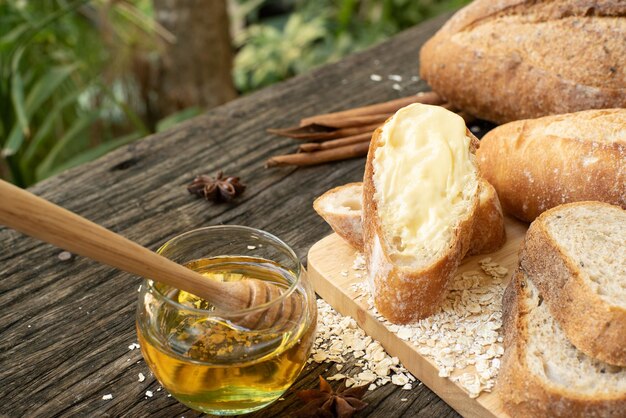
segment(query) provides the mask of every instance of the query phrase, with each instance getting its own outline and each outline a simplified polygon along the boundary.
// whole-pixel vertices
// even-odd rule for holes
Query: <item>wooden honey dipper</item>
[[[291,319],[298,318],[302,308],[302,297],[295,291],[282,297],[283,291],[278,285],[256,279],[248,279],[230,282],[218,282],[207,278],[148,249],[78,215],[20,188],[0,180],[0,223],[21,232],[74,253],[142,277],[164,283],[178,289],[184,290],[206,300],[219,310],[229,314],[260,306],[282,296],[280,303],[273,303],[265,309],[243,313],[233,321],[250,329],[280,328]]]

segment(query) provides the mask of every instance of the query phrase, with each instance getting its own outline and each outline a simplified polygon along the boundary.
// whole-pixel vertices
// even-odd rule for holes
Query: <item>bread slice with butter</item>
[[[578,350],[568,339],[564,331],[552,315],[543,294],[534,284],[534,278],[518,269],[505,291],[503,301],[504,354],[496,386],[505,408],[511,417],[562,417],[567,418],[586,417],[624,417],[626,412],[626,368],[614,366],[588,356]]]
[[[338,235],[359,251],[363,251],[362,206],[362,183],[356,182],[333,188],[320,196],[315,200],[313,206],[315,210],[329,225]],[[484,179],[480,179],[479,202],[469,247],[467,255],[475,255],[492,253],[502,247],[506,240],[506,234],[502,209],[495,188]]]
[[[467,129],[462,117],[441,107],[419,104],[413,104],[399,110],[374,132],[369,149],[364,177],[363,212],[364,247],[370,285],[378,311],[389,320],[396,323],[410,323],[429,316],[436,312],[444,298],[448,284],[469,247],[475,215],[478,207],[479,177],[474,155],[478,141]]]

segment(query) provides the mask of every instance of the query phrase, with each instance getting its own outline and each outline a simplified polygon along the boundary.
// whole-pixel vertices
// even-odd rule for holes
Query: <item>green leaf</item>
[[[30,118],[46,100],[53,94],[56,89],[77,67],[77,65],[68,65],[51,68],[51,70],[38,80],[28,95],[25,103],[27,114]]]
[[[14,28],[12,30],[0,37],[0,49],[4,49],[5,47],[9,47],[13,45],[19,37],[27,31],[30,27],[30,25],[26,23],[22,23]]]
[[[117,148],[132,142],[140,138],[141,134],[139,132],[136,132],[126,135],[104,143],[94,148],[87,150],[56,166],[52,167],[49,175],[51,176],[66,170],[96,159]]]
[[[19,71],[19,63],[25,48],[21,48],[15,55],[12,62],[11,87],[11,99],[15,114],[22,133],[22,135],[15,137],[12,143],[10,139],[4,148],[3,153],[6,156],[13,155],[19,148],[23,140],[23,135],[28,136],[29,134],[28,119],[26,114],[24,98],[24,85],[21,73]]]
[[[202,113],[204,111],[200,108],[196,107],[190,107],[170,115],[162,119],[157,123],[156,128],[156,132],[162,132],[168,129],[181,122],[196,116]]]
[[[41,153],[39,151],[44,148],[51,131],[66,106],[75,102],[82,92],[81,90],[76,90],[71,92],[60,101],[53,106],[47,114],[43,122],[38,127],[28,145],[21,159],[23,168],[25,168],[31,161],[34,157]]]
[[[86,129],[93,123],[98,116],[98,112],[91,112],[78,118],[74,123],[57,142],[43,160],[37,167],[35,173],[37,181],[39,181],[51,175],[52,172],[61,152],[78,137]]]

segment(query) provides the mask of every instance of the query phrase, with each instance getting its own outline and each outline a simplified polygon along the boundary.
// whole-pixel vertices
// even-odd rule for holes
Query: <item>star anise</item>
[[[205,175],[200,175],[195,178],[191,184],[187,186],[187,190],[191,193],[203,197],[207,200],[211,200],[215,202],[230,201],[242,193],[246,187],[242,182],[241,184],[239,177],[231,176],[224,176],[222,171],[219,171],[215,178]]]
[[[295,412],[293,416],[297,418],[350,418],[357,412],[365,408],[368,404],[361,400],[367,390],[368,385],[346,388],[344,380],[334,393],[328,382],[320,375],[320,386],[319,390],[302,390],[297,393],[298,397],[307,403],[305,406]]]

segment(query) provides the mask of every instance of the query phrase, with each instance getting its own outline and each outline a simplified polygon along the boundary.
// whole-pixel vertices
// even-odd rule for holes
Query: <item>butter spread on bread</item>
[[[329,225],[338,235],[359,251],[363,251],[362,208],[362,183],[358,182],[336,187],[324,193],[315,200],[313,205],[315,210]],[[469,248],[467,255],[487,254],[494,252],[503,246],[506,240],[506,234],[501,206],[496,192],[492,185],[480,178],[479,204],[476,215]]]
[[[477,140],[466,128],[463,118],[441,107],[419,104],[414,104],[401,109],[374,133],[369,149],[364,178],[363,213],[364,247],[370,282],[375,304],[379,312],[392,322],[409,323],[431,315],[438,310],[449,283],[463,257],[468,250],[476,211],[478,206],[479,178],[474,156]]]

